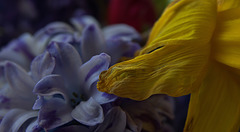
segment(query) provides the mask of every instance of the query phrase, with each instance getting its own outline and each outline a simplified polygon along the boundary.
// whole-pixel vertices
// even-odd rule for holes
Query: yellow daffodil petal
[[[216,29],[215,34],[212,41],[214,44],[212,50],[213,57],[219,62],[229,66],[230,67],[238,69],[240,69],[240,22],[240,8],[236,8],[229,10],[219,13],[218,17],[218,21]]]
[[[236,8],[240,6],[240,1],[238,0],[218,0],[218,12],[225,11],[231,9]]]
[[[142,100],[147,98],[152,95],[161,93],[173,96],[180,96],[188,94],[198,87],[206,70],[205,67],[208,60],[210,50],[210,46],[209,42],[215,27],[216,11],[216,0],[182,0],[169,7],[166,11],[155,25],[150,37],[151,42],[141,51],[141,55],[131,60],[116,64],[107,71],[103,72],[100,76],[100,80],[98,83],[98,89],[101,91],[115,94],[121,97],[125,97],[137,100]]]
[[[150,35],[146,46],[141,50],[140,55],[152,51],[161,46],[174,43],[178,43],[178,41],[187,40],[198,40],[191,44],[199,44],[203,45],[207,43],[210,39],[212,37],[212,33],[215,27],[216,17],[216,10],[217,6],[216,4],[216,0],[179,0],[173,2],[166,10],[157,22],[155,23]]]
[[[228,71],[228,67],[216,62],[211,65],[207,75],[198,91],[194,91],[191,95],[188,114],[187,119],[185,126],[185,132],[238,132],[240,125],[240,85],[240,77],[236,75],[230,71]]]

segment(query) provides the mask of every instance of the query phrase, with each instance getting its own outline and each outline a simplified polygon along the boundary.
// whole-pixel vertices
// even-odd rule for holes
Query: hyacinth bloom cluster
[[[25,34],[10,42],[0,53],[0,131],[8,132],[27,131],[95,131],[99,132],[112,131],[137,131],[146,130],[151,131],[160,130],[173,131],[168,121],[173,119],[173,99],[165,95],[157,95],[145,101],[135,101],[128,99],[123,99],[113,95],[98,91],[96,86],[100,73],[119,61],[123,57],[133,57],[135,52],[141,47],[137,44],[141,39],[140,34],[131,27],[124,24],[107,26],[101,30],[99,25],[93,17],[87,15],[71,18],[72,28],[70,25],[60,22],[55,22],[50,24],[43,28],[33,35]]]

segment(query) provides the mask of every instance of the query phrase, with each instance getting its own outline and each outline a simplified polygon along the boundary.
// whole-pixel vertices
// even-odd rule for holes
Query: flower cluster
[[[27,131],[80,131],[95,131],[99,132],[108,131],[153,131],[157,130],[172,131],[171,122],[173,118],[173,99],[165,95],[156,95],[144,101],[135,101],[117,97],[117,96],[98,91],[96,86],[101,72],[106,70],[112,65],[120,61],[122,57],[133,57],[135,52],[141,47],[137,43],[141,41],[141,35],[133,28],[127,25],[121,24],[108,26],[101,29],[98,23],[93,17],[86,15],[82,15],[71,19],[72,26],[61,22],[55,22],[50,24],[43,28],[33,35],[27,33],[12,41],[0,52],[0,131],[8,132]]]

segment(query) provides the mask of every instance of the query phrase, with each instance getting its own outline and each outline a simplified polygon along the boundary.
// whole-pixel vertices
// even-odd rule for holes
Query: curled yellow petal
[[[188,94],[196,89],[199,85],[206,70],[205,68],[207,64],[210,50],[210,46],[209,42],[215,27],[216,13],[216,0],[182,0],[169,7],[166,11],[155,25],[150,36],[149,42],[136,58],[112,66],[108,71],[103,72],[100,76],[100,80],[98,83],[98,89],[101,91],[115,94],[121,97],[125,97],[137,100],[142,100],[147,98],[152,95],[161,93],[173,96],[179,96]]]
[[[236,75],[230,71],[229,72],[227,67],[219,63],[213,62],[210,67],[209,71],[200,88],[192,93],[190,101],[188,114],[187,119],[185,126],[185,132],[238,132],[240,127],[240,87],[240,76]]]

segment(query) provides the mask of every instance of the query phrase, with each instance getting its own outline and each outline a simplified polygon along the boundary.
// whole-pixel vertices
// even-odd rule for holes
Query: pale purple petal
[[[97,85],[97,81],[91,85],[91,91],[89,91],[90,94],[92,98],[93,98],[100,104],[104,104],[115,101],[118,97],[116,95],[110,94],[103,92],[99,92],[101,91],[97,90],[96,83]]]
[[[34,120],[30,123],[26,129],[26,132],[39,132],[43,129],[38,125],[38,123],[36,119]]]
[[[80,102],[80,104],[76,106],[72,113],[71,113],[73,118],[79,122],[85,125],[92,126],[96,125],[102,122],[104,118],[102,107],[92,98],[91,98],[86,101],[84,101]]]
[[[92,132],[91,129],[88,128],[88,127],[81,125],[72,125],[70,126],[62,127],[58,128],[55,130],[53,131],[56,132]]]
[[[6,80],[5,84],[1,86],[0,93],[0,107],[1,109],[20,108],[28,110],[31,110],[32,105],[34,104],[34,99],[35,101],[36,97],[32,92],[33,86],[34,88],[34,83],[33,81],[27,73],[19,66],[18,65],[11,62],[5,62],[7,63],[2,63],[0,64],[4,64],[0,66],[0,67],[4,69],[4,77]]]
[[[73,33],[73,29],[68,25],[62,22],[55,22],[48,24],[48,25],[40,30],[36,33],[34,34],[34,38],[36,42],[36,47],[35,47],[37,50],[37,54],[38,54],[42,53],[47,46],[52,37],[54,37],[56,35],[64,33]]]
[[[38,98],[35,102],[32,108],[34,110],[39,110],[43,104],[44,104],[45,100],[43,96],[38,96]]]
[[[62,75],[66,81],[66,83],[72,87],[74,87],[79,86],[78,82],[78,76],[77,72],[76,72],[81,65],[82,63],[79,55],[75,48],[71,45],[66,43],[53,42],[48,46],[47,50],[51,55],[52,56],[55,58],[56,64],[54,71],[54,73]]]
[[[120,58],[124,56],[127,57],[133,57],[135,52],[140,49],[140,46],[136,43],[126,40],[125,40],[121,38],[116,38],[114,39],[109,39],[107,42],[107,52],[111,57],[111,65],[112,65],[118,62]]]
[[[68,89],[65,87],[64,80],[60,75],[51,74],[53,75],[49,75],[41,79],[35,86],[33,90],[33,92],[41,96],[47,96],[52,95],[52,96],[56,94],[61,94],[64,98],[66,101],[66,102],[70,100],[69,98],[70,94],[71,93],[72,93],[71,89]],[[36,103],[41,103],[41,99],[42,101],[41,97],[39,101],[38,99]]]
[[[31,65],[31,74],[33,78],[36,82],[38,81],[45,76],[51,74],[53,72],[55,65],[55,59],[53,57],[52,58],[48,52],[44,52],[44,53],[36,57],[35,58],[32,62]]]
[[[73,34],[67,33],[63,33],[65,34],[60,34],[56,35],[53,37],[52,38],[50,42],[53,41],[59,42],[70,43],[74,41],[74,37]]]
[[[101,29],[96,25],[88,25],[83,31],[82,37],[81,50],[81,56],[84,62],[88,61],[92,56],[99,54],[104,51],[105,51],[106,47],[105,40],[102,33]]]
[[[0,61],[9,60],[7,61],[12,61],[20,65],[25,69],[28,70],[31,61],[34,57],[34,55],[32,51],[30,46],[33,42],[33,40],[30,34],[23,34],[18,38],[12,41],[5,47],[1,50],[0,55]]]
[[[33,81],[26,71],[16,64],[11,62],[6,62],[5,67],[5,73],[6,79],[11,87],[13,89],[19,92],[23,92],[28,95],[29,94],[31,93],[34,86],[34,82]]]
[[[90,87],[95,81],[97,81],[101,72],[108,69],[110,61],[110,56],[104,53],[102,53],[99,55],[93,56],[89,61],[85,63],[80,67],[78,73],[79,71],[80,80],[84,88],[83,90],[87,92],[85,93],[89,93]]]
[[[71,115],[72,107],[68,104],[62,99],[58,98],[53,98],[44,103],[44,104],[39,111],[38,122],[38,124],[42,127],[47,130],[52,129],[67,123],[74,119],[72,117]]]
[[[126,118],[127,120],[125,112],[119,107],[115,107],[111,109],[107,114],[104,119],[104,120],[98,127],[95,131],[96,132],[124,132],[126,128],[126,123],[127,125]]]
[[[82,15],[84,16],[76,17],[72,18],[71,21],[71,22],[74,26],[79,32],[82,32],[83,29],[89,25],[95,25],[99,26],[99,24],[94,17],[87,15]]]
[[[141,35],[132,27],[128,25],[124,24],[114,24],[116,25],[105,26],[107,27],[103,28],[103,32],[106,40],[118,38],[121,38],[128,41],[135,40],[141,40]]]
[[[33,111],[28,111],[20,109],[15,109],[11,110],[6,114],[2,120],[2,121],[0,125],[0,131],[3,132],[17,132],[23,124],[27,121],[32,118],[37,117],[37,113],[39,112]]]

